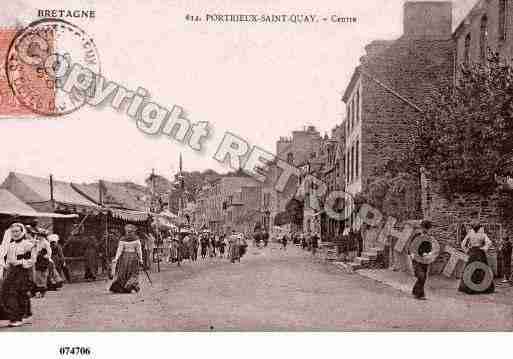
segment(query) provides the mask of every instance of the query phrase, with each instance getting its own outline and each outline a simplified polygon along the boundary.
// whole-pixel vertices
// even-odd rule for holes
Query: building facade
[[[416,134],[417,122],[425,100],[435,91],[452,81],[454,49],[452,37],[452,6],[450,2],[405,2],[404,9],[403,35],[399,39],[392,41],[374,41],[366,46],[366,55],[361,58],[360,65],[356,68],[343,96],[347,111],[346,118],[343,124],[345,131],[344,149],[345,177],[345,190],[352,196],[365,192],[371,182],[384,173],[391,161],[402,161],[411,152]],[[358,228],[359,224],[355,214],[353,203],[348,203],[345,210],[350,226]]]
[[[248,176],[236,176],[226,175],[204,185],[197,197],[194,217],[195,221],[195,227],[199,229],[205,227],[215,232],[225,232],[232,229],[240,229],[238,223],[244,214],[260,211],[261,197],[260,183]],[[256,220],[260,220],[260,216],[255,215]]]
[[[500,54],[504,59],[511,59],[513,55],[513,5],[511,1],[505,0],[479,0],[454,31],[453,36],[456,51],[455,54],[456,74],[462,64],[483,63],[486,61],[489,51]]]
[[[276,164],[270,164],[267,177],[262,190],[262,218],[261,222],[266,230],[271,230],[274,225],[284,226],[293,231],[298,231],[302,229],[303,225],[302,220],[295,214],[295,220],[287,223],[282,223],[282,219],[287,217],[286,213],[291,211],[291,207],[298,211],[297,203],[292,201],[296,196],[298,189],[300,179],[294,176],[289,181],[283,192],[276,191],[275,186],[281,173],[281,171]],[[301,130],[293,131],[291,137],[281,137],[276,144],[276,157],[298,168],[303,167],[318,157],[322,145],[323,139],[319,131],[313,126],[306,126]]]

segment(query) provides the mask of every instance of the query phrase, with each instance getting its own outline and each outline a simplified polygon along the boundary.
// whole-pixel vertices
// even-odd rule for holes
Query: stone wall
[[[421,177],[422,195],[422,208],[424,217],[429,219],[435,224],[432,233],[441,244],[459,248],[467,230],[473,221],[477,221],[484,225],[485,231],[494,244],[488,254],[490,265],[497,274],[497,250],[501,240],[505,235],[513,236],[513,217],[507,215],[502,208],[501,202],[509,199],[506,194],[497,193],[487,196],[475,193],[462,193],[454,194],[449,198],[441,192],[439,185],[428,179],[427,173],[423,173]]]

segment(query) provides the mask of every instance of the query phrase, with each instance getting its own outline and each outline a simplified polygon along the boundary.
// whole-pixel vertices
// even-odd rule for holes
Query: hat
[[[55,242],[55,243],[59,241],[59,236],[56,234],[52,234],[48,236],[48,241],[51,243]]]
[[[125,228],[125,231],[136,231],[137,229],[137,227],[135,225],[131,224],[126,224],[124,228]]]
[[[40,230],[37,228],[31,225],[27,225],[26,228],[27,232],[31,234],[39,235],[42,234]]]

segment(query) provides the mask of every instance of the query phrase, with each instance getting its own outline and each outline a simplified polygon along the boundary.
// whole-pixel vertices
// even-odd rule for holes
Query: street
[[[261,250],[251,247],[240,263],[231,264],[225,259],[214,258],[194,263],[186,262],[180,267],[166,263],[160,273],[151,273],[154,283],[151,287],[144,275],[140,276],[142,290],[139,294],[121,295],[110,294],[107,290],[109,282],[67,284],[61,291],[48,293],[45,299],[33,299],[34,323],[15,329],[2,329],[2,331],[49,330],[113,331],[142,330],[165,331],[203,331],[324,330],[348,331],[353,330],[509,330],[513,328],[512,306],[462,297],[435,298],[427,301],[416,301],[407,294],[357,274],[348,274],[300,249],[290,246],[285,253],[273,243],[270,248]]]

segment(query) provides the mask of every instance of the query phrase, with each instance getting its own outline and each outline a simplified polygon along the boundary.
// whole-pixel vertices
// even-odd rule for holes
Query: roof
[[[42,213],[38,212],[28,205],[9,191],[5,189],[0,189],[0,214],[14,215],[18,216],[27,217],[44,217],[71,218],[75,216],[69,216],[50,213]]]
[[[351,78],[350,82],[348,85],[345,90],[342,98],[343,102],[347,103],[350,96],[353,90],[353,89],[357,82],[359,78],[360,74],[360,66],[357,66],[354,71]]]
[[[51,194],[50,179],[33,176],[14,172],[11,172],[4,182],[0,187],[10,191],[27,204],[47,202],[51,200]],[[72,188],[71,183],[53,180],[53,198],[55,202],[66,204],[95,207],[96,204],[85,198]]]
[[[148,194],[145,187],[136,185],[131,183],[118,183],[105,181],[101,181],[103,186],[103,200],[104,204],[126,209],[139,210],[144,211],[147,206],[147,202]],[[73,184],[73,186],[91,200],[99,203],[100,194],[99,193],[99,183],[95,183],[91,184]]]
[[[483,6],[483,2],[480,0],[466,0],[460,4],[461,9],[457,13],[457,18],[455,19],[456,27],[453,32],[452,36],[457,37],[464,27],[468,19],[475,15],[476,11]]]
[[[26,204],[9,191],[5,189],[0,189],[0,213],[5,214],[33,213],[37,212],[33,208]]]

